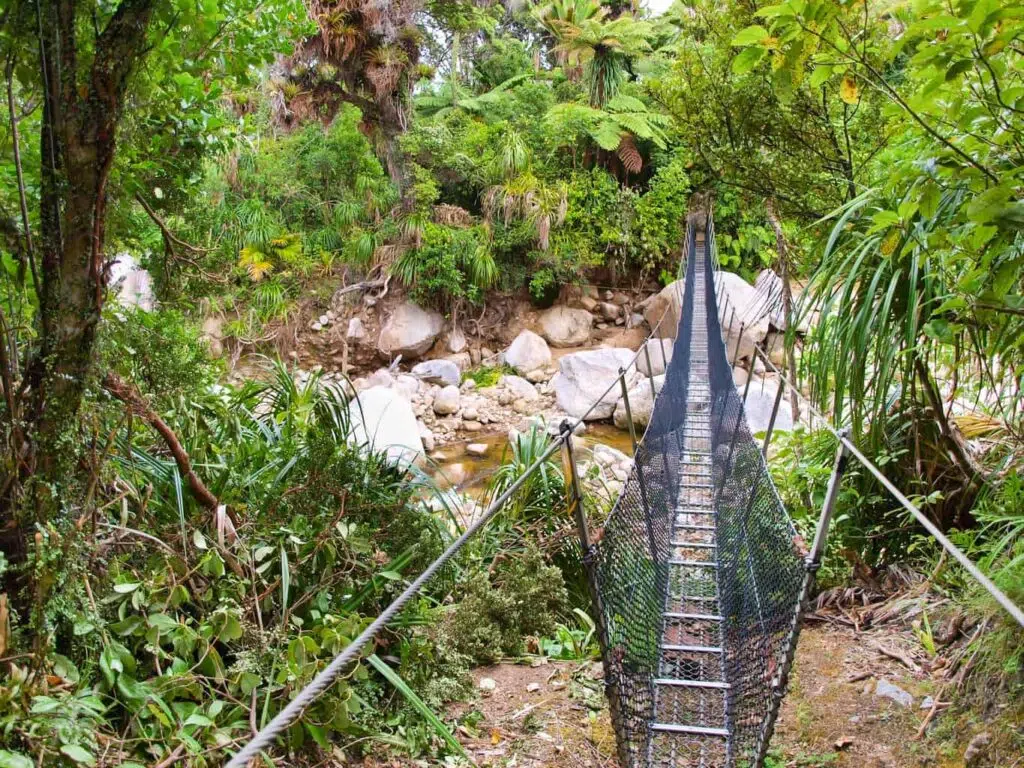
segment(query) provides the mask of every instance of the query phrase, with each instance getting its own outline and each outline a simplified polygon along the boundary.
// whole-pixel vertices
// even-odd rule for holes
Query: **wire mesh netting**
[[[606,685],[623,768],[658,766],[738,766],[755,764],[768,738],[779,698],[775,695],[805,571],[804,562],[794,543],[795,531],[777,495],[760,450],[749,429],[723,342],[717,304],[713,223],[687,226],[683,278],[676,283],[679,318],[671,353],[647,430],[637,447],[633,469],[606,522],[601,540],[587,555],[600,624]]]

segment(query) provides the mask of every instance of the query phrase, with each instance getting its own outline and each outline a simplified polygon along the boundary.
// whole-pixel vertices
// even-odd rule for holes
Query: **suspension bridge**
[[[839,443],[814,541],[805,547],[780,501],[766,464],[767,447],[785,386],[793,386],[782,376],[764,443],[756,443],[743,410],[746,393],[737,392],[722,329],[727,307],[719,306],[721,282],[716,255],[713,218],[706,212],[689,216],[677,289],[680,309],[677,329],[662,328],[668,311],[651,335],[674,337],[671,359],[662,351],[666,372],[661,391],[656,391],[647,343],[636,354],[645,354],[655,404],[649,425],[638,440],[630,413],[627,378],[635,369],[631,362],[590,409],[620,387],[634,444],[634,465],[598,537],[591,536],[572,439],[575,423],[563,422],[560,434],[525,473],[504,492],[339,655],[227,763],[227,768],[243,768],[276,740],[335,679],[360,657],[360,652],[473,536],[496,516],[534,472],[561,450],[571,511],[578,527],[602,652],[607,696],[616,736],[620,768],[736,768],[763,765],[791,670],[803,615],[824,550],[833,508],[847,462],[857,460],[1022,627],[1024,614],[916,507],[844,435],[826,423]]]

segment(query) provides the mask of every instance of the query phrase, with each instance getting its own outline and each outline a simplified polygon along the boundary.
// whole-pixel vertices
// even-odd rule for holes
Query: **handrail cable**
[[[754,349],[756,354],[760,356],[765,365],[778,375],[781,381],[792,390],[823,423],[828,431],[847,448],[850,452],[878,481],[942,546],[1010,615],[1019,624],[1024,628],[1024,611],[1018,606],[984,574],[972,560],[961,550],[915,505],[896,487],[872,461],[865,456],[849,438],[834,427],[829,420],[781,371],[769,358],[765,352],[755,344]]]

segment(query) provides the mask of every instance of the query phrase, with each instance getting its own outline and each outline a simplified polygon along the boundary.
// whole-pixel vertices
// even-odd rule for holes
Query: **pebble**
[[[485,677],[480,679],[478,686],[481,691],[488,692],[492,692],[496,690],[497,684],[494,679]]]
[[[532,693],[534,692],[538,692],[542,689],[540,683],[534,682],[528,684],[526,688],[527,691]]]
[[[469,432],[478,432],[482,429],[482,425],[480,422],[473,420],[464,421],[462,425],[462,430]]]
[[[904,707],[911,707],[913,704],[913,696],[909,693],[898,686],[884,679],[879,679],[873,693],[877,696],[887,698]]]
[[[488,452],[489,446],[485,443],[472,443],[467,445],[465,449],[467,454],[474,456],[482,457]]]

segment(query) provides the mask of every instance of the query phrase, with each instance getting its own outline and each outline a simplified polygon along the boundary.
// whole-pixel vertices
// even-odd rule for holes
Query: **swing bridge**
[[[572,437],[576,423],[564,422],[560,433],[530,468],[500,496],[348,646],[226,764],[228,768],[242,768],[272,744],[335,679],[360,657],[360,652],[458,551],[501,510],[534,471],[562,451],[570,507],[578,528],[601,648],[605,683],[621,768],[742,768],[763,766],[789,676],[801,625],[824,549],[835,500],[847,462],[857,460],[1022,627],[1024,615],[843,433],[824,422],[839,442],[814,541],[805,547],[782,504],[767,468],[767,449],[785,388],[792,386],[779,370],[779,386],[763,444],[756,443],[743,409],[752,375],[741,394],[734,385],[732,369],[740,347],[738,338],[731,365],[723,331],[728,305],[720,305],[722,286],[711,214],[700,212],[689,215],[678,280],[678,327],[662,329],[673,313],[667,311],[651,336],[672,344],[671,358],[662,349],[665,378],[657,390],[647,343],[590,409],[620,388],[634,442],[634,466],[598,537],[590,533]],[[654,404],[649,424],[639,439],[634,430],[627,385],[640,353],[645,355]],[[732,321],[764,308],[732,307]],[[770,370],[775,368],[760,350],[755,350]]]

